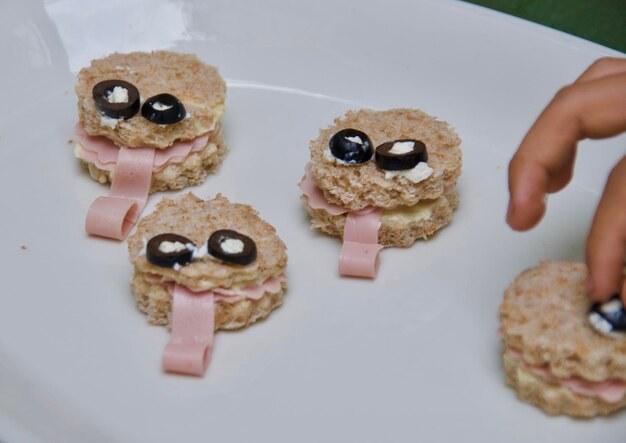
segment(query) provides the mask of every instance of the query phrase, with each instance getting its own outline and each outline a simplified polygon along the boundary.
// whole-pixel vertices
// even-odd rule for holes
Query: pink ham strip
[[[331,215],[339,215],[348,212],[348,210],[339,206],[328,203],[324,197],[323,194],[315,184],[311,176],[311,166],[309,162],[305,167],[305,176],[299,185],[300,188],[304,195],[308,197],[308,205],[315,209],[322,209],[326,211]]]
[[[80,122],[75,125],[75,133],[76,141],[84,148],[87,159],[101,169],[108,170],[113,170],[119,152],[119,148],[106,138],[101,136],[89,136]]]
[[[245,299],[259,300],[265,293],[278,293],[281,289],[282,283],[287,281],[286,275],[282,274],[277,277],[271,277],[261,284],[241,289],[235,289],[217,288],[213,289],[216,296],[216,301],[221,301],[221,300],[232,303]]]
[[[379,261],[378,256],[379,251],[383,248],[378,242],[378,232],[381,224],[382,210],[378,209],[367,209],[355,212],[349,212],[346,218],[344,227],[343,240],[339,261],[339,271],[340,275],[370,278],[375,278],[377,274]]]
[[[190,153],[200,151],[206,147],[208,142],[208,135],[198,137],[189,141],[181,141],[174,144],[169,148],[162,150],[157,150],[154,163],[154,171],[158,171],[168,164],[173,163],[179,163],[184,161]]]
[[[171,333],[170,341],[164,351],[162,364],[165,371],[200,376],[204,374],[210,362],[213,345],[214,329],[214,316],[215,308],[214,293],[210,291],[199,293],[192,292],[183,286],[175,284],[173,290]]]
[[[93,136],[89,136],[82,125],[83,124],[77,123],[75,130],[76,141],[83,147],[83,155],[85,159],[94,164],[100,169],[108,171],[112,171],[115,167],[120,149],[115,144],[105,137]],[[169,164],[182,162],[188,157],[191,152],[198,152],[205,148],[208,142],[209,135],[205,135],[189,141],[183,141],[177,142],[167,149],[160,149],[156,151],[153,167],[154,172],[158,171]]]
[[[163,366],[166,371],[195,375],[203,375],[208,367],[213,346],[215,302],[223,300],[231,304],[246,298],[258,300],[267,292],[276,293],[280,291],[282,282],[286,282],[287,278],[283,274],[277,277],[271,277],[262,284],[242,289],[234,290],[223,288],[217,288],[207,291],[195,292],[184,286],[168,281],[159,276],[147,274],[146,279],[153,283],[168,283],[168,290],[172,296],[172,308],[171,339],[165,349],[163,357]]]
[[[76,139],[84,149],[83,153],[87,160],[104,170],[113,171],[113,178],[109,196],[97,198],[88,211],[86,222],[86,230],[88,234],[121,240],[125,238],[143,210],[147,201],[151,181],[152,171],[157,171],[168,164],[182,162],[193,151],[203,150],[208,141],[208,135],[185,142],[178,142],[169,148],[157,151],[153,148],[120,148],[104,137],[89,136],[81,123],[77,123],[75,130]]]
[[[218,287],[211,289],[215,296],[215,301],[224,301],[230,303],[238,302],[243,299],[249,299],[258,300],[266,293],[279,293],[282,283],[287,281],[286,275],[282,274],[275,277],[271,277],[261,284],[244,288],[237,289],[233,289]],[[165,283],[171,296],[175,283],[172,280],[156,274],[145,274],[146,281],[152,284]],[[202,291],[194,293],[201,294]]]
[[[509,347],[506,352],[513,358],[519,362],[522,367],[548,383],[568,388],[579,395],[599,398],[609,403],[616,403],[622,400],[626,395],[626,382],[615,379],[598,382],[585,380],[579,377],[559,378],[552,374],[547,366],[535,366],[527,364],[524,360],[522,352],[516,349]]]
[[[129,149],[121,147],[113,173],[113,181],[108,196],[97,198],[88,210],[85,227],[88,234],[121,240],[125,238],[143,210],[147,201],[151,182],[152,170],[155,154],[155,148],[137,148]]]
[[[381,223],[382,209],[367,208],[360,211],[350,212],[346,209],[339,206],[328,203],[321,192],[312,179],[310,162],[305,167],[305,176],[298,186],[308,199],[308,204],[313,208],[327,211],[331,215],[339,215],[348,212],[344,227],[343,241],[339,261],[339,275],[372,278],[376,277],[378,269],[378,253],[383,247],[378,244],[378,233]]]

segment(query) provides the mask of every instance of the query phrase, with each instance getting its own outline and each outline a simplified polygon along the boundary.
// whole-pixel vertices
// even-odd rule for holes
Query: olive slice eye
[[[387,142],[380,145],[376,148],[375,157],[375,161],[377,166],[382,169],[391,171],[406,170],[414,168],[421,162],[429,161],[426,146],[422,141],[411,139],[400,139]]]
[[[329,139],[329,148],[331,153],[334,157],[347,164],[351,165],[365,163],[371,159],[373,155],[373,145],[369,137],[361,131],[352,128],[348,128],[337,132]]]
[[[233,230],[217,230],[209,238],[207,243],[208,251],[211,255],[225,262],[244,265],[251,263],[256,259],[257,253],[256,244],[250,237]]]
[[[588,319],[593,328],[602,333],[608,335],[623,337],[626,333],[626,311],[622,302],[618,295],[614,295],[609,301],[602,303],[594,303],[589,310]]]
[[[124,120],[132,118],[139,111],[140,98],[138,90],[134,85],[122,80],[105,80],[98,83],[93,87],[92,95],[99,113],[111,118]]]
[[[174,96],[170,94],[165,93],[156,95],[146,100],[141,109],[142,116],[153,123],[163,125],[176,123],[182,121],[187,115],[186,111],[182,103]]]
[[[170,233],[164,233],[151,238],[146,245],[146,257],[149,262],[158,266],[167,267],[183,266],[192,262],[195,246],[191,240],[183,236]]]

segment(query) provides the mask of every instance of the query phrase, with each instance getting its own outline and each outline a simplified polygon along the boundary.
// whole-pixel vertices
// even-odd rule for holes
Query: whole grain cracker
[[[95,136],[99,135],[107,137],[119,146],[167,148],[178,140],[190,140],[212,131],[223,113],[226,87],[216,68],[200,61],[195,55],[174,53],[169,51],[115,53],[100,59],[93,60],[90,65],[79,72],[76,89],[79,117],[89,135]],[[161,125],[155,124],[142,117],[141,110],[132,118],[120,121],[113,127],[103,123],[92,96],[92,89],[98,82],[112,79],[125,80],[138,88],[142,102],[155,95],[167,92],[177,97],[183,104],[189,117],[175,124]]]
[[[276,234],[276,230],[270,224],[263,220],[253,208],[244,204],[230,203],[227,198],[218,195],[213,199],[205,201],[189,193],[175,199],[165,198],[159,202],[153,213],[141,219],[134,234],[128,238],[129,259],[138,271],[158,275],[183,285],[194,291],[205,291],[216,287],[231,288],[242,288],[259,285],[271,277],[277,277],[285,271],[287,264],[286,246]],[[172,233],[182,235],[193,241],[196,246],[205,245],[211,233],[221,229],[232,229],[250,237],[257,245],[257,259],[248,265],[236,265],[224,263],[209,256],[194,261],[178,270],[154,265],[147,260],[145,254],[145,243],[157,234]]]
[[[328,202],[355,211],[370,206],[385,208],[392,208],[398,206],[410,206],[423,199],[435,199],[444,194],[445,189],[455,185],[461,172],[461,152],[459,147],[461,140],[454,130],[445,122],[432,117],[417,109],[396,109],[381,111],[363,109],[356,111],[350,111],[342,118],[337,118],[331,126],[321,130],[319,136],[310,142],[311,165],[312,179],[322,192]],[[425,143],[428,151],[428,164],[433,170],[432,176],[421,182],[416,184],[404,177],[385,178],[385,172],[376,166],[374,160],[358,165],[341,165],[328,161],[324,155],[333,134],[344,128],[352,128],[365,132],[370,138],[375,147],[385,142],[398,139],[416,139]]]
[[[552,374],[559,378],[578,377],[591,381],[601,381],[609,379],[616,379],[626,381],[626,339],[615,339],[600,334],[589,325],[587,315],[591,303],[586,296],[585,285],[587,274],[586,266],[581,263],[561,261],[544,261],[538,265],[521,273],[505,291],[504,299],[499,311],[501,330],[505,347],[510,347],[522,352],[524,360],[529,365],[548,366]]]

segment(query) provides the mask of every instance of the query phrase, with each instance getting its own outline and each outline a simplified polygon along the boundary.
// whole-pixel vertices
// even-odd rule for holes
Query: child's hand
[[[507,219],[508,224],[515,230],[528,230],[539,222],[545,211],[545,197],[547,193],[554,193],[564,188],[571,179],[578,141],[587,138],[593,139],[611,137],[626,131],[626,59],[604,58],[595,62],[572,84],[561,89],[538,118],[525,137],[509,165],[509,183],[510,197]],[[621,291],[622,298],[626,303],[626,284],[623,280],[623,268],[626,249],[626,155],[612,170],[596,212],[586,245],[586,259],[590,274],[588,285],[589,296],[592,300],[605,301],[613,294]]]

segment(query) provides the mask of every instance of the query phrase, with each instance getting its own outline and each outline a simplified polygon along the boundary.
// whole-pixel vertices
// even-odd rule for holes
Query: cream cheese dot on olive
[[[170,233],[164,233],[151,238],[146,245],[146,259],[151,263],[163,267],[173,267],[188,265],[193,259],[193,255],[195,248],[194,243],[189,239],[181,235]]]
[[[352,128],[348,128],[337,132],[329,139],[329,149],[332,155],[340,161],[348,165],[354,165],[364,163],[370,160],[374,154],[373,145],[370,139],[364,132]]]
[[[93,88],[92,95],[99,113],[110,118],[124,120],[132,118],[139,111],[140,96],[137,88],[130,83],[122,80],[105,80],[96,84]]]
[[[148,98],[141,108],[142,116],[148,120],[156,124],[164,125],[177,123],[183,120],[187,114],[185,108],[178,98],[170,94],[164,93]]]
[[[599,332],[612,337],[621,338],[626,336],[626,311],[622,302],[618,295],[614,295],[609,301],[602,303],[594,303],[590,308],[588,316],[589,322],[593,328]]]
[[[422,162],[426,163],[428,160],[426,145],[422,142],[418,140],[408,139],[401,139],[399,140],[389,141],[382,144],[377,147],[375,153],[375,161],[377,166],[382,169],[392,171],[412,169]]]
[[[245,265],[252,263],[256,259],[257,251],[255,242],[249,237],[236,231],[227,229],[215,231],[209,238],[207,243],[208,249],[208,253],[214,257],[225,262],[236,264]]]

